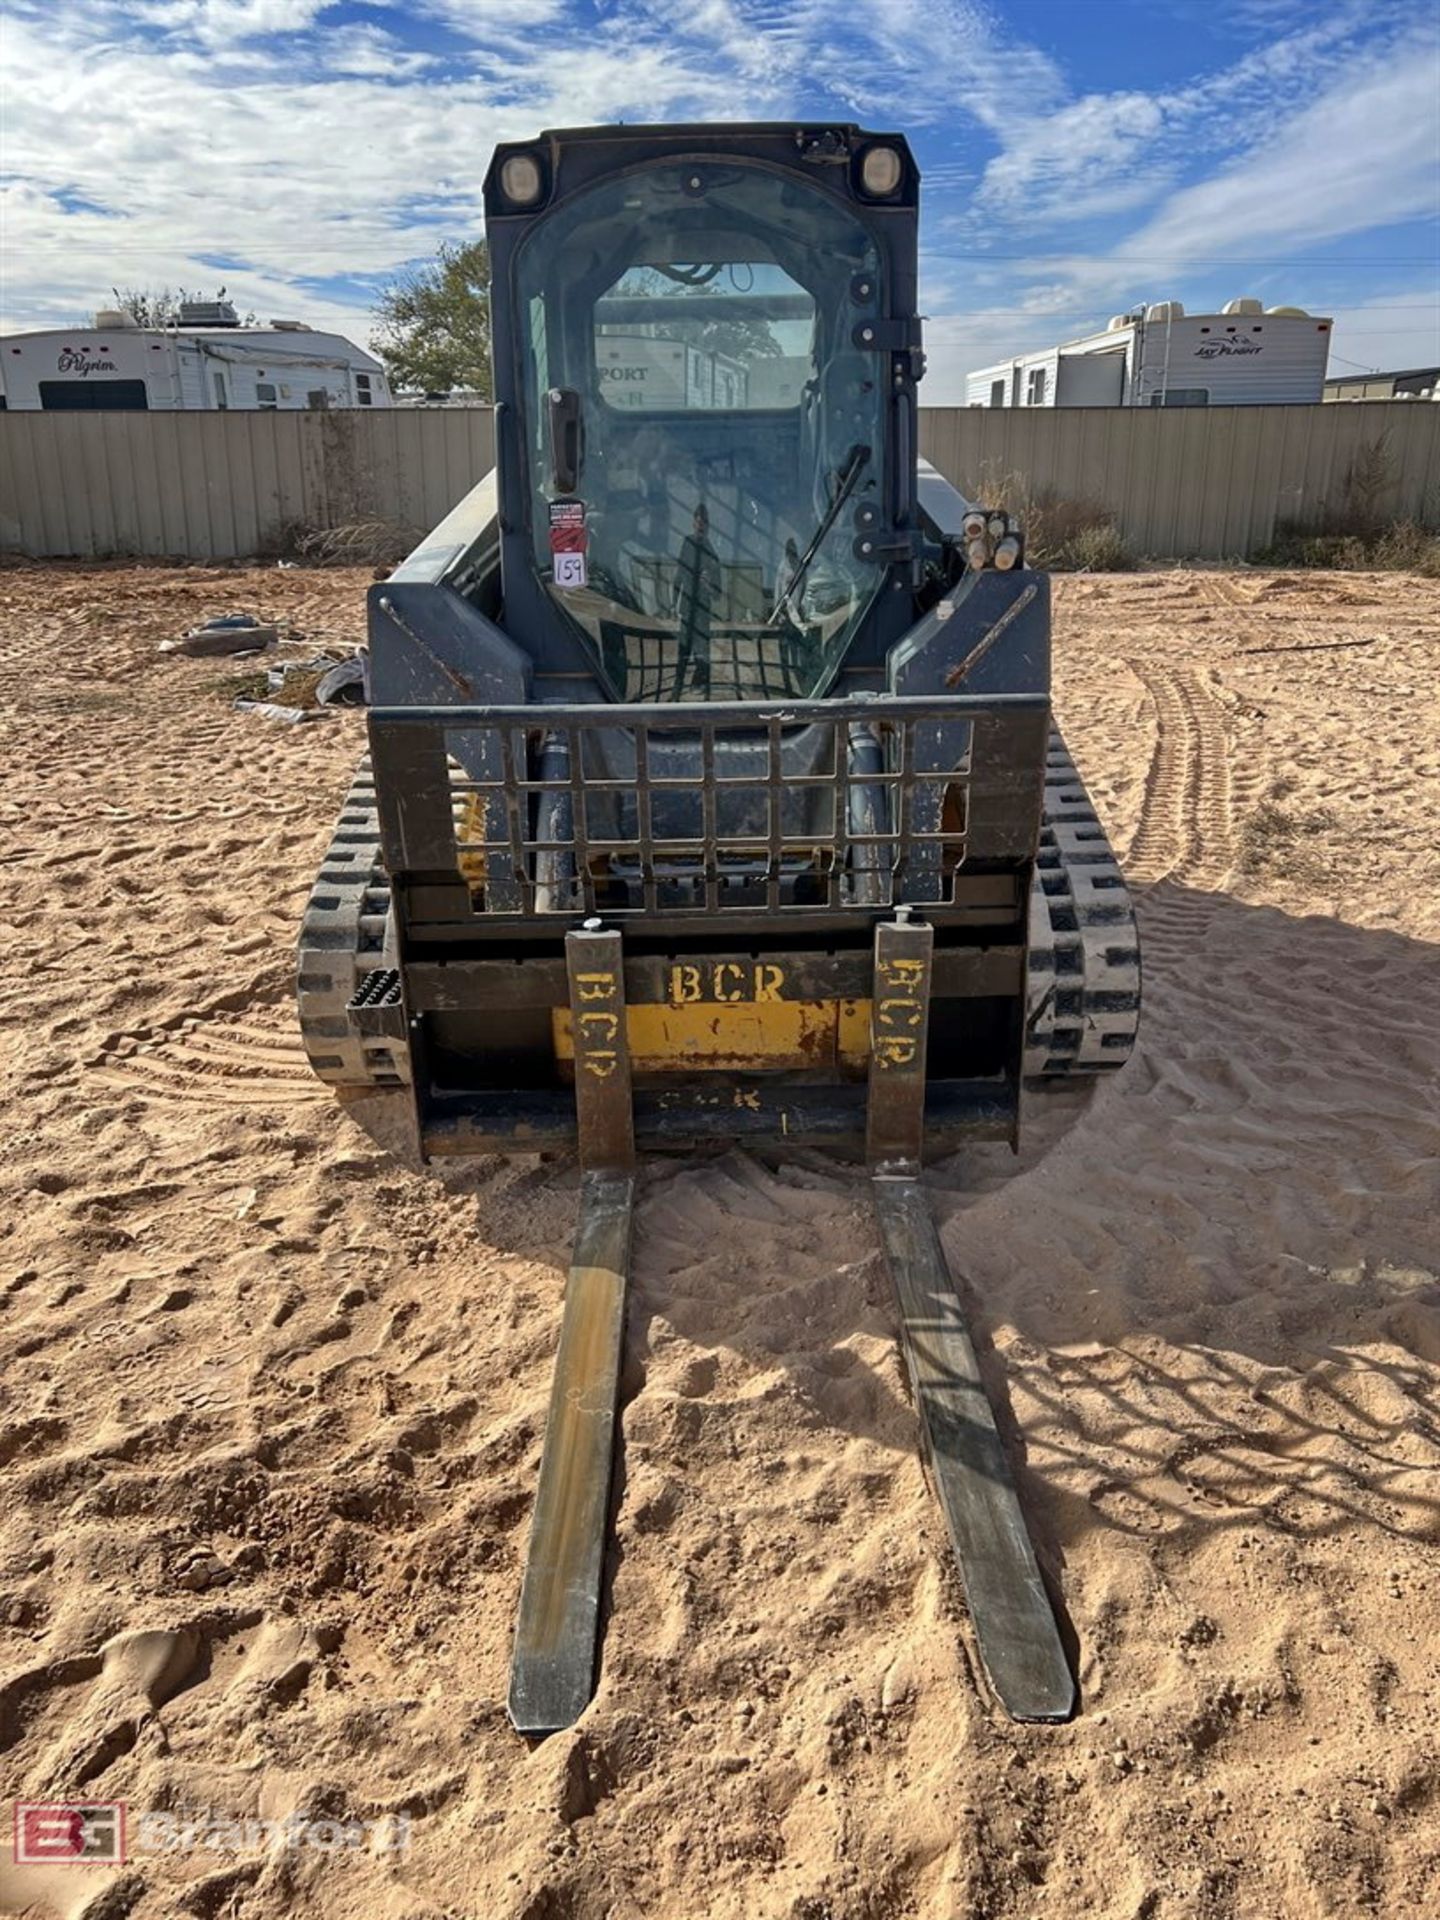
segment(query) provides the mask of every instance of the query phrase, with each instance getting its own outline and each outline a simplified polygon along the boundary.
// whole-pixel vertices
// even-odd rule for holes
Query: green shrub
[[[1395,522],[1381,534],[1374,547],[1374,563],[1384,568],[1416,572],[1427,578],[1440,578],[1440,533],[1425,528],[1412,521]]]
[[[987,509],[1002,509],[1018,519],[1024,531],[1026,557],[1029,564],[1054,571],[1126,571],[1137,565],[1136,556],[1116,524],[1112,511],[1096,500],[1061,496],[1053,487],[1032,488],[1024,474],[986,474],[981,481],[978,497]]]
[[[1095,572],[1124,571],[1133,569],[1137,565],[1136,557],[1123,535],[1111,520],[1081,527],[1062,548],[1061,558],[1052,564],[1064,569]]]
[[[1382,570],[1414,572],[1430,578],[1440,578],[1440,534],[1412,521],[1399,521],[1371,531],[1315,532],[1292,527],[1280,527],[1270,545],[1251,556],[1256,564],[1289,568],[1315,568],[1357,571]]]

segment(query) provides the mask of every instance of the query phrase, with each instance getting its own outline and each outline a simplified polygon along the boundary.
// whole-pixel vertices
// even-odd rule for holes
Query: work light
[[[502,164],[500,172],[500,185],[506,199],[515,206],[529,206],[539,200],[543,187],[543,177],[538,162],[529,154],[520,153],[509,156]]]
[[[900,153],[894,148],[883,145],[874,145],[864,153],[861,163],[861,184],[868,195],[885,198],[897,189],[901,181],[903,168]]]

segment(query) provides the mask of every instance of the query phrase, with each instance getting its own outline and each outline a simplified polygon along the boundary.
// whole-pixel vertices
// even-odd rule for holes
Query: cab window
[[[517,276],[533,566],[558,606],[585,638],[608,689],[625,701],[812,697],[828,687],[884,576],[857,551],[856,514],[885,503],[885,358],[859,344],[866,322],[882,315],[878,248],[856,209],[808,182],[764,167],[662,161],[584,192],[533,227],[518,253]]]

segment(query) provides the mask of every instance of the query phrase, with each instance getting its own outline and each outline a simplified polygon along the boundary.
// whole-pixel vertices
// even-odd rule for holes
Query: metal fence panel
[[[240,558],[292,544],[296,533],[380,521],[419,535],[430,528],[493,466],[493,416],[488,408],[303,412],[89,413],[0,412],[0,550],[39,557],[133,555],[203,560]],[[1279,523],[1315,528],[1354,509],[1362,492],[1382,517],[1434,520],[1440,515],[1440,405],[1370,401],[1361,404],[1194,409],[924,409],[921,414],[921,451],[966,494],[981,498],[1001,487],[1104,507],[1136,550],[1157,557],[1225,559],[1249,555],[1270,542]]]
[[[1395,403],[1190,409],[928,409],[921,412],[921,451],[965,493],[981,497],[1007,488],[1013,494],[1088,501],[1106,510],[1138,551],[1157,557],[1226,559],[1248,556],[1268,544],[1281,524],[1316,529],[1357,511],[1366,474],[1382,483],[1372,489],[1372,506],[1379,517],[1440,521],[1440,405]]]

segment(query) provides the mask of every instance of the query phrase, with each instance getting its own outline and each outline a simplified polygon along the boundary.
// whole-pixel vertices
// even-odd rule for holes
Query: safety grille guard
[[[893,697],[878,695],[826,701],[492,707],[380,707],[371,711],[370,728],[386,861],[391,874],[463,875],[473,911],[488,927],[565,915],[601,915],[614,925],[639,916],[819,919],[911,902],[941,913],[955,901],[958,875],[1029,861],[1038,829],[1048,701],[1035,695]]]

